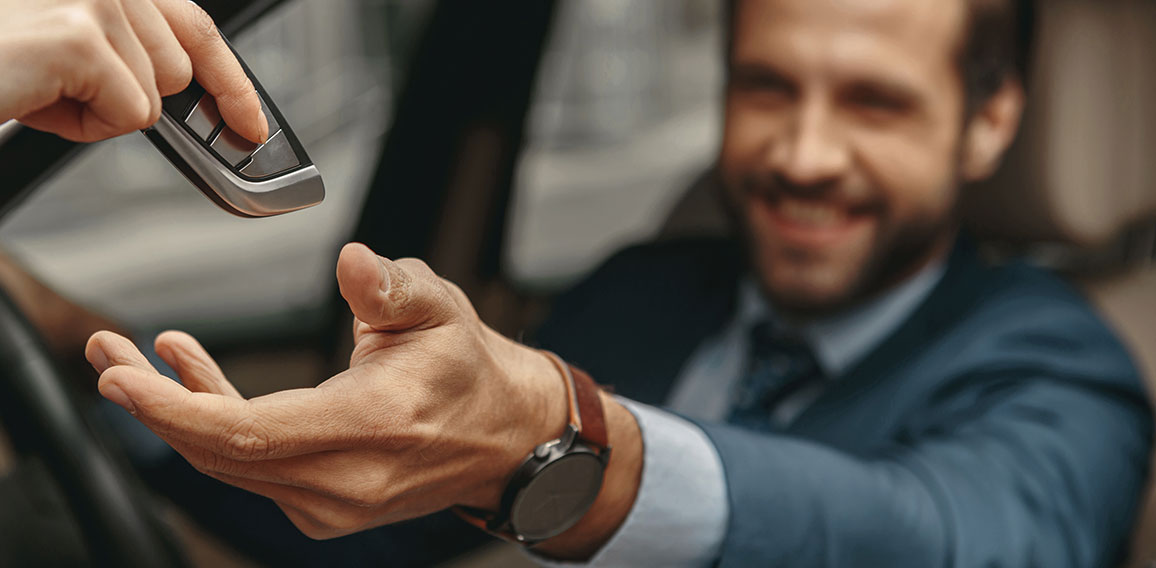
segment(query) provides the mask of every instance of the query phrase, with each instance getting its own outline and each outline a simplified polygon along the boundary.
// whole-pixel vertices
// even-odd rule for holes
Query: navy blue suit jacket
[[[844,376],[783,432],[752,432],[715,424],[700,424],[720,452],[728,486],[730,517],[720,563],[724,566],[1047,566],[1111,566],[1122,557],[1146,473],[1152,437],[1152,419],[1137,371],[1124,348],[1081,297],[1057,278],[1021,263],[986,267],[965,240],[952,254],[946,274],[931,295],[902,326]],[[685,241],[633,248],[619,254],[559,302],[538,339],[626,397],[661,406],[684,363],[699,342],[721,328],[733,314],[738,281],[746,269],[737,247],[727,241]]]

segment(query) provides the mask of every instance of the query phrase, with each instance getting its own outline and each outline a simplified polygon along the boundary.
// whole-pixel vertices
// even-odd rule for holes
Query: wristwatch
[[[455,512],[470,523],[508,540],[530,546],[560,534],[576,524],[590,508],[598,496],[610,455],[604,414],[597,385],[585,372],[566,363],[553,353],[544,352],[562,374],[566,387],[569,410],[569,423],[560,437],[537,446],[525,459],[511,477],[501,499],[500,510],[495,513],[464,507],[455,507]]]

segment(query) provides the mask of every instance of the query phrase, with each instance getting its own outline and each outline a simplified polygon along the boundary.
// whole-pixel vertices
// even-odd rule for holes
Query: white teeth
[[[786,199],[780,202],[778,209],[782,216],[795,223],[818,227],[825,227],[835,225],[844,221],[846,217],[845,213],[839,208],[827,205],[790,199]]]

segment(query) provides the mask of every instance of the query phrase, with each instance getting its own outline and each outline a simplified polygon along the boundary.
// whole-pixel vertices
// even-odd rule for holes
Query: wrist
[[[558,438],[563,434],[569,421],[566,389],[563,376],[550,359],[543,353],[514,342],[495,333],[499,342],[495,351],[501,354],[500,375],[506,386],[498,390],[496,405],[504,423],[499,453],[490,457],[502,465],[497,468],[498,474],[486,484],[483,495],[475,501],[463,504],[489,511],[499,511],[502,496],[514,473],[537,446]]]
[[[488,506],[480,507],[467,503],[455,511],[470,523],[504,537],[533,545],[543,554],[566,559],[588,559],[612,537],[631,511],[640,485],[642,462],[642,443],[640,430],[631,412],[598,388],[589,376],[552,355],[534,351],[532,356],[506,366],[515,384],[522,378],[526,404],[512,419],[513,429],[522,432],[522,441],[503,446],[505,459],[517,464],[503,476],[500,488],[496,479],[489,484],[490,497],[481,501]],[[555,370],[551,373],[540,362],[544,361]],[[550,375],[554,380],[541,380]]]
[[[599,550],[617,531],[631,511],[640,486],[643,461],[643,451],[641,433],[634,416],[611,396],[600,392],[605,414],[610,446],[614,449],[604,475],[603,485],[593,505],[578,523],[558,536],[536,545],[533,550],[543,555],[562,560],[586,560]]]
[[[522,459],[539,444],[558,438],[562,434],[569,422],[569,407],[565,378],[549,356],[539,350],[524,348],[528,360],[521,375],[523,388],[532,394],[532,403],[525,416],[530,417],[530,422],[524,430],[526,437],[522,445],[528,445],[521,454]]]

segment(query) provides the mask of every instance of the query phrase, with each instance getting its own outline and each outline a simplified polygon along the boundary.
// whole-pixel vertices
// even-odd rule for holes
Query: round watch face
[[[510,522],[515,532],[532,541],[540,541],[557,535],[574,525],[594,502],[601,486],[603,475],[603,464],[594,454],[575,453],[566,455],[544,466],[515,497],[510,510]]]

